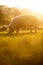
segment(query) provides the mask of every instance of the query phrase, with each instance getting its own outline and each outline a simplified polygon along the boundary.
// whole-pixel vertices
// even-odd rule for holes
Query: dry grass
[[[0,32],[0,65],[41,65],[43,62],[43,53],[42,55],[43,49],[43,30],[39,30],[38,33],[28,33],[25,31],[26,32],[22,31],[23,32],[20,31],[18,35],[14,34],[14,33],[10,36],[6,35],[6,32]]]

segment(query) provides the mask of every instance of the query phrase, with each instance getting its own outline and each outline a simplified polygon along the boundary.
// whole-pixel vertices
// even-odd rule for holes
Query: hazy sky
[[[43,13],[43,0],[0,0],[0,4],[4,5],[8,5],[8,6],[12,7],[16,6],[14,7],[25,8],[29,8],[34,11],[39,13]]]

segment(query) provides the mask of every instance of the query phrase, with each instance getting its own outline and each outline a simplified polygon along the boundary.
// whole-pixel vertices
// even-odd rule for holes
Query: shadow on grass
[[[38,33],[31,32],[33,33],[28,32],[26,33],[17,33],[19,34],[14,33],[10,34],[4,33],[0,33],[0,36],[16,36],[27,35],[36,34]]]

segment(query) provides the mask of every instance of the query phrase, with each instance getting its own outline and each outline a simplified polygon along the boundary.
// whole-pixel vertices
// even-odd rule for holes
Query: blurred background
[[[25,32],[24,30],[19,32],[18,36],[17,34],[16,36],[15,32],[10,36],[6,35],[7,32],[6,31],[0,32],[0,65],[43,65],[43,0],[0,0],[0,27],[4,25],[8,25],[15,16],[22,15],[31,15],[35,17],[36,17],[37,21],[38,19],[39,25],[40,31],[39,29],[37,33],[32,33],[31,35],[28,31],[27,33],[27,29]]]

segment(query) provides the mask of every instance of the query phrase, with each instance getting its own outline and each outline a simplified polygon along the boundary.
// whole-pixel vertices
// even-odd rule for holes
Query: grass
[[[28,33],[27,31],[23,32],[25,31],[20,31],[18,35],[17,35],[14,33],[11,34],[11,36],[6,35],[7,32],[0,32],[0,65],[42,65],[43,63],[43,30],[38,30],[38,33]]]

